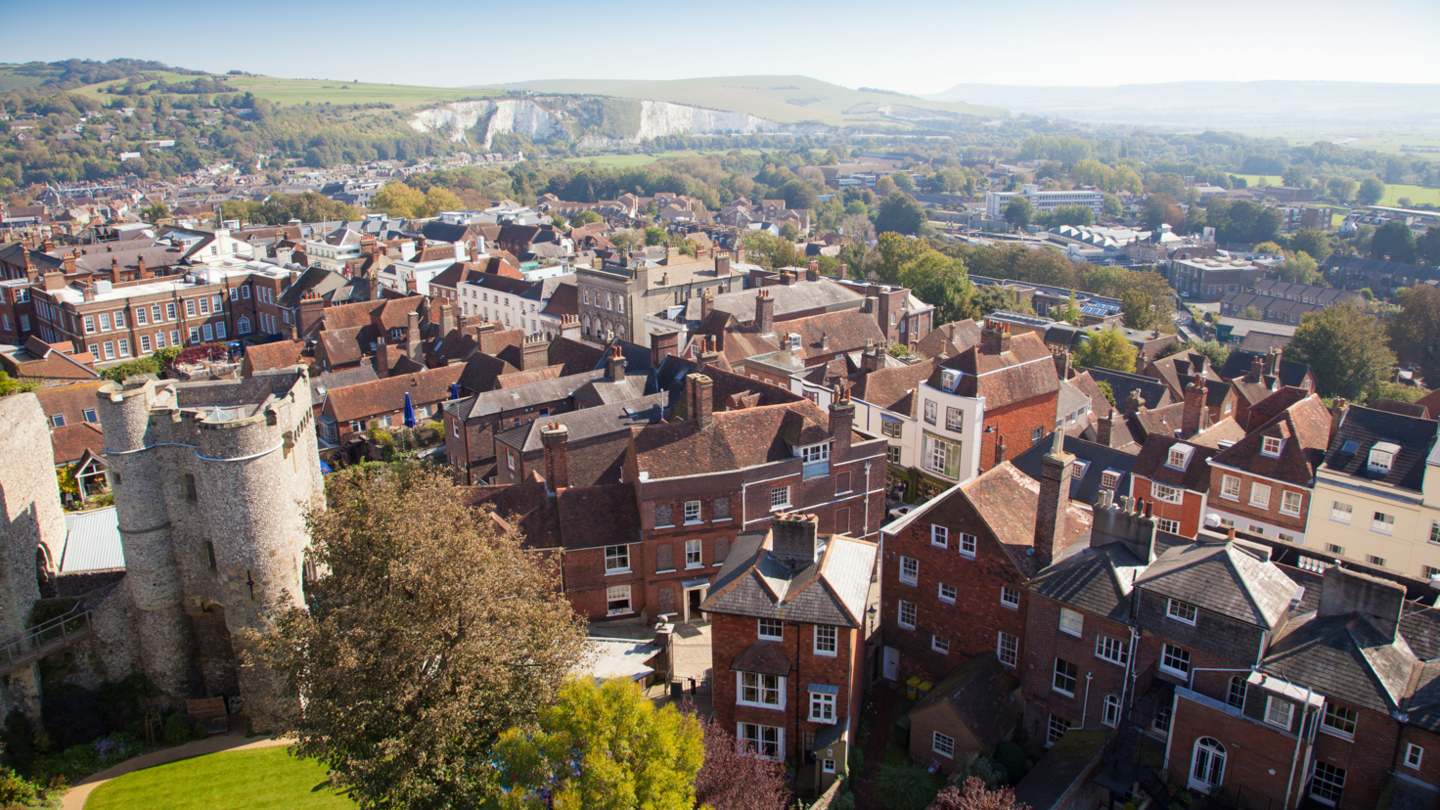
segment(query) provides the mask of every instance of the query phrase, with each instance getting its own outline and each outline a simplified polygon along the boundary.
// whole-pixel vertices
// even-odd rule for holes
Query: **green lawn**
[[[1414,185],[1387,185],[1385,195],[1380,204],[1387,206],[1399,206],[1399,197],[1409,197],[1411,205],[1425,203],[1440,205],[1440,189],[1430,188]]]
[[[1249,188],[1257,188],[1260,184],[1260,180],[1263,178],[1268,186],[1279,186],[1283,185],[1283,178],[1278,175],[1264,176],[1266,175],[1253,175],[1235,174],[1236,177],[1244,178],[1247,182]]]
[[[290,756],[284,746],[251,750],[217,753],[147,769],[124,775],[102,785],[91,794],[86,805],[87,810],[273,810],[346,810],[355,806],[350,799],[330,788],[325,767],[313,761],[298,760]]]

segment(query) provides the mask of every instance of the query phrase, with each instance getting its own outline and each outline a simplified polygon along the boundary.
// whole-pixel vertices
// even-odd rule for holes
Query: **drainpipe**
[[[1140,635],[1138,629],[1129,626],[1130,634],[1130,647],[1125,672],[1122,678],[1122,692],[1120,698],[1122,709],[1127,707],[1126,698],[1136,676],[1134,669],[1135,665],[1137,643]]]
[[[1093,671],[1086,673],[1086,687],[1084,699],[1082,706],[1082,719],[1080,728],[1084,729],[1086,725],[1086,721],[1088,714],[1088,705],[1091,683],[1093,679]]]
[[[865,478],[863,491],[864,505],[864,532],[862,539],[868,536],[870,532],[869,528],[868,517],[870,494],[870,482],[872,462],[867,461],[864,465]]]
[[[1290,797],[1294,787],[1295,770],[1300,757],[1300,748],[1305,739],[1305,723],[1310,714],[1309,699],[1312,694],[1312,689],[1306,688],[1305,706],[1302,710],[1301,723],[1300,727],[1297,731],[1297,742],[1292,758],[1292,765],[1287,783],[1287,791],[1281,810],[1288,810]]]

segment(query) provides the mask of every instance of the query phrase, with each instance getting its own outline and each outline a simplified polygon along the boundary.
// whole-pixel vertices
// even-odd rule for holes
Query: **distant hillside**
[[[771,76],[761,75],[660,81],[605,80],[546,80],[487,86],[486,89],[507,91],[524,90],[548,94],[594,95],[668,102],[748,115],[782,124],[816,122],[831,126],[862,126],[866,124],[923,125],[928,121],[954,121],[965,115],[993,117],[1006,115],[1004,108],[962,103],[911,98],[888,93],[854,90],[803,76]]]
[[[1095,122],[1220,127],[1311,125],[1440,124],[1440,85],[1296,81],[1204,82],[1200,81],[1106,87],[1015,86],[984,84],[960,84],[926,99],[1000,105],[1017,112]]]

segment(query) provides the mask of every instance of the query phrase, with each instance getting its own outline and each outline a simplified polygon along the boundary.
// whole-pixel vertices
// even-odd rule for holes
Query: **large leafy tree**
[[[1364,179],[1361,183],[1356,196],[1357,201],[1364,205],[1375,205],[1384,197],[1386,190],[1385,184],[1378,178],[1372,176]]]
[[[1430,266],[1440,265],[1440,228],[1432,227],[1416,242],[1417,253],[1419,261]]]
[[[924,210],[916,200],[907,193],[892,193],[885,198],[880,205],[875,222],[875,228],[878,233],[891,232],[909,235],[920,234],[926,223],[926,216]]]
[[[949,323],[967,316],[969,312],[969,301],[973,292],[972,286],[968,281],[963,262],[928,249],[918,257],[902,265],[899,272],[899,283],[912,290],[919,299],[934,306],[936,323]]]
[[[632,682],[616,679],[597,685],[591,678],[566,681],[555,704],[540,711],[538,729],[518,728],[505,732],[494,751],[505,776],[505,790],[500,803],[509,810],[628,810],[638,808],[687,810],[695,805],[695,781],[704,759],[703,731],[699,719],[670,705],[658,710]]]
[[[1311,256],[1301,250],[1288,257],[1274,268],[1280,279],[1284,281],[1309,285],[1317,283],[1321,278],[1317,263]]]
[[[1098,367],[1134,374],[1138,350],[1119,329],[1111,329],[1089,333],[1088,338],[1074,353],[1075,365],[1085,368]]]
[[[1299,231],[1292,238],[1292,246],[1298,254],[1302,252],[1312,257],[1317,263],[1323,264],[1333,252],[1333,247],[1327,234],[1319,230],[1307,228]]]
[[[1389,344],[1400,362],[1417,364],[1427,387],[1440,387],[1440,290],[1427,285],[1417,285],[1401,292],[1399,297],[1400,311],[1391,315],[1385,323]]]
[[[330,482],[329,509],[308,515],[317,580],[307,590],[308,609],[279,609],[273,632],[250,637],[247,666],[266,668],[298,700],[268,705],[270,722],[297,738],[296,753],[324,762],[361,808],[436,810],[475,807],[499,792],[491,751],[504,730],[533,722],[542,708],[554,704],[563,680],[583,655],[584,625],[559,589],[556,567],[522,548],[522,539],[465,505],[446,475],[412,466],[381,471],[361,470]]]
[[[1017,196],[1012,198],[1007,204],[1003,213],[1004,220],[1009,224],[1018,228],[1023,228],[1029,225],[1034,215],[1032,204],[1026,198]]]
[[[1335,396],[1360,401],[1386,379],[1395,361],[1395,356],[1387,345],[1384,334],[1373,318],[1361,308],[1343,304],[1329,307],[1319,312],[1306,314],[1284,351],[1285,358],[1309,364],[1316,378],[1317,390],[1323,396]]]
[[[1375,259],[1388,259],[1392,261],[1409,264],[1415,263],[1417,256],[1416,243],[1412,230],[1404,221],[1392,220],[1377,228],[1371,240],[1370,249],[1371,257]]]

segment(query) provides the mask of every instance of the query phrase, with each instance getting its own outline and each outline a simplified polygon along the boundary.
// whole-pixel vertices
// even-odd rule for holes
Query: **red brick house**
[[[715,715],[723,727],[734,730],[738,739],[760,756],[788,759],[800,769],[800,784],[818,793],[847,773],[850,748],[858,742],[860,712],[865,689],[866,637],[875,628],[869,613],[870,580],[878,558],[877,544],[839,534],[822,535],[815,515],[779,513],[769,522],[768,531],[740,534],[702,609],[712,616]]]
[[[418,424],[439,419],[442,404],[451,399],[451,387],[459,378],[464,366],[457,365],[419,371],[343,387],[329,392],[322,407],[317,429],[321,439],[332,444],[341,444],[372,426],[400,428],[404,426],[404,397],[409,394]]]
[[[1069,479],[1052,491],[1006,462],[922,505],[885,529],[885,556],[881,581],[885,677],[903,681],[912,676],[937,684],[957,666],[979,655],[997,655],[1005,666],[1016,667],[1025,631],[1026,608],[1025,584],[1054,554],[1087,536],[1090,523],[1089,511],[1069,500]],[[1040,502],[1048,496],[1059,504],[1061,491],[1064,495],[1065,523],[1058,535],[1053,534],[1053,520],[1042,527],[1036,522]]]
[[[1157,433],[1147,438],[1133,464],[1129,494],[1151,506],[1160,532],[1193,538],[1204,523],[1211,492],[1211,469],[1206,462],[1220,450],[1222,442],[1227,445],[1243,438],[1243,433],[1233,419],[1227,418],[1187,438]]]
[[[1319,395],[1296,388],[1288,388],[1255,405],[1251,416],[1264,417],[1278,404],[1285,407],[1257,427],[1254,423],[1245,437],[1209,457],[1211,498],[1207,510],[1218,515],[1222,526],[1303,545],[1315,474],[1323,460],[1329,443],[1332,417]]]
[[[1025,333],[1012,337],[1007,324],[988,324],[982,329],[980,342],[956,357],[941,364],[944,368],[958,372],[958,379],[952,391],[959,396],[984,399],[979,470],[988,469],[1038,443],[1054,430],[1060,385],[1052,355],[1037,334]]]

